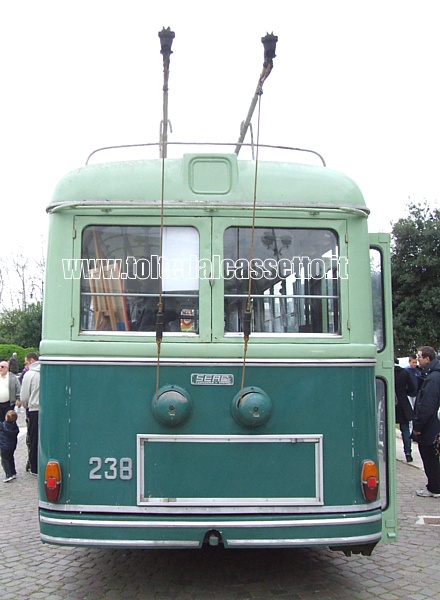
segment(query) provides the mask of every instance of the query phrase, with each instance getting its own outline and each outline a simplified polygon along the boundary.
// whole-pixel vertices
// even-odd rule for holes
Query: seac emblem
[[[218,374],[196,373],[191,373],[191,385],[215,385],[232,386],[234,383],[234,374]]]

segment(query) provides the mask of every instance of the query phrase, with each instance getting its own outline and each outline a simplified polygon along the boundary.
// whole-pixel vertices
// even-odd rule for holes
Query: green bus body
[[[41,351],[40,450],[39,458],[40,522],[42,541],[58,544],[124,547],[198,548],[205,542],[233,547],[318,545],[368,554],[380,539],[394,540],[396,531],[394,467],[393,428],[394,423],[388,241],[376,236],[373,246],[381,258],[380,339],[378,347],[370,274],[370,240],[367,228],[367,211],[361,192],[350,179],[330,169],[299,164],[259,162],[254,208],[255,163],[231,154],[189,154],[180,159],[160,160],[95,164],[70,173],[59,184],[49,208],[50,223]],[[156,243],[162,220],[168,235],[164,243],[177,255],[197,247],[199,270],[198,284],[163,284],[166,306],[177,303],[177,333],[165,330],[159,353],[154,330],[140,327],[147,302],[157,301],[157,293],[135,292],[135,281],[121,273],[108,284],[99,272],[99,259],[123,255],[120,245]],[[249,244],[253,223],[259,255],[273,257],[263,264],[278,267],[295,246],[322,247],[310,263],[323,272],[308,283],[291,273],[287,289],[281,274],[268,288],[256,280],[252,295],[252,331],[245,355],[242,328],[243,289],[236,291],[241,272],[226,254]],[[370,501],[363,495],[362,470],[365,461],[373,461],[379,470],[380,494]],[[45,467],[52,460],[62,469],[57,500],[47,499]],[[89,271],[81,271],[84,257],[89,258]],[[233,278],[222,277],[233,264]],[[152,280],[138,284],[145,292]]]

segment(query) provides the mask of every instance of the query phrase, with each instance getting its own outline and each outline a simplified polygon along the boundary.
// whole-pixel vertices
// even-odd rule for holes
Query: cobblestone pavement
[[[201,550],[124,550],[57,547],[41,544],[38,530],[36,480],[25,471],[26,450],[25,441],[21,438],[17,452],[18,479],[8,484],[0,483],[0,600],[19,599],[115,599],[124,598],[144,600],[234,600],[283,598],[295,600],[316,599],[369,600],[376,597],[385,600],[418,600],[440,598],[440,525],[417,524],[421,516],[440,516],[440,499],[415,497],[415,490],[425,485],[424,473],[420,469],[397,461],[399,524],[399,538],[397,543],[379,545],[371,557],[355,556],[349,557],[323,549],[257,549],[227,550],[209,547]]]

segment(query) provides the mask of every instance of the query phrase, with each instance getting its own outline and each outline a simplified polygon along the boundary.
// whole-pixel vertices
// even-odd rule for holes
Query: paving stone
[[[225,550],[221,547],[198,550],[172,551],[58,547],[40,544],[38,528],[36,480],[24,471],[26,450],[24,440],[20,440],[17,452],[18,479],[10,484],[0,484],[0,594],[1,600],[63,600],[67,599],[90,600],[113,599],[125,597],[135,600],[261,600],[275,599],[304,600],[319,598],[325,600],[423,600],[440,597],[440,529],[438,525],[416,524],[419,516],[440,516],[440,500],[416,497],[415,491],[425,485],[424,473],[419,469],[398,461],[397,472],[399,530],[397,543],[379,545],[370,557],[357,556],[347,557],[324,548]]]

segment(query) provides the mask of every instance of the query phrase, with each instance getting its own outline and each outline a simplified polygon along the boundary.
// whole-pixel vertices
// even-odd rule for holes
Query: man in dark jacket
[[[417,354],[410,354],[408,358],[408,365],[405,366],[405,368],[409,373],[417,391],[419,386],[419,377],[421,370],[417,363]],[[410,401],[413,409],[415,404],[416,394],[414,396],[410,396]]]
[[[17,375],[19,370],[18,365],[17,353],[15,352],[14,352],[9,360],[9,371],[14,374]]]
[[[437,415],[440,404],[440,363],[433,348],[429,346],[424,346],[419,349],[417,357],[419,365],[422,370],[420,377],[422,382],[417,395],[414,409],[413,430],[412,437],[418,444],[425,471],[428,481],[426,489],[418,490],[416,494],[423,497],[440,497],[440,463],[435,451],[434,440],[440,432],[440,422]]]
[[[409,371],[405,368],[400,367],[396,358],[395,361],[395,394],[396,398],[395,409],[395,415],[396,421],[399,425],[402,436],[403,447],[407,463],[412,461],[410,429],[409,424],[413,419],[413,409],[409,397],[415,397],[417,393],[417,388],[411,377]]]

